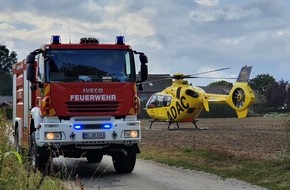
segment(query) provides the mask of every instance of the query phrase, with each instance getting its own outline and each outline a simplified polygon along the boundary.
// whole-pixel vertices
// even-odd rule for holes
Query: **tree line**
[[[289,82],[282,79],[280,81],[276,81],[272,75],[268,74],[262,74],[258,75],[249,81],[249,84],[256,93],[256,99],[260,102],[256,102],[259,103],[257,107],[259,112],[280,111],[288,111],[290,108],[290,93]]]
[[[15,64],[17,61],[17,55],[15,51],[10,52],[4,45],[0,45],[0,95],[12,95],[12,74],[11,72],[13,64]]]

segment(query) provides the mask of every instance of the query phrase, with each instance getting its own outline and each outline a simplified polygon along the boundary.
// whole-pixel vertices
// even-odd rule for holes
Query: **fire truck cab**
[[[139,55],[141,66],[140,73],[141,77],[140,81],[146,81],[148,73],[147,57],[144,53],[135,51],[130,46],[125,44],[123,36],[117,36],[115,44],[100,44],[97,38],[81,38],[80,43],[70,44],[61,44],[59,36],[53,36],[50,44],[46,44],[30,53],[26,59],[14,65],[13,70],[13,124],[16,147],[28,149],[32,167],[41,171],[47,171],[53,157],[59,156],[79,158],[85,156],[89,162],[100,162],[105,154],[112,156],[113,164],[117,173],[130,173],[135,168],[136,154],[140,152],[138,145],[141,139],[141,128],[137,116],[141,102],[137,96],[136,81],[135,54]]]

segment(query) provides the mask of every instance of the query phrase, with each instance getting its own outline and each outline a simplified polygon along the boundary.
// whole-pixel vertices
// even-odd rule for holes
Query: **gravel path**
[[[78,166],[76,171],[84,186],[84,190],[94,190],[92,189],[109,190],[157,190],[265,190],[267,189],[256,186],[234,179],[223,179],[215,175],[209,174],[202,172],[169,167],[169,166],[145,160],[137,160],[136,166],[132,174],[121,175],[115,174],[112,164],[111,157],[105,156],[101,164],[88,164],[85,159],[67,159],[59,158],[55,160],[55,165],[60,164],[64,161],[70,170],[77,166]],[[78,189],[74,182],[70,182],[67,186],[71,189]]]

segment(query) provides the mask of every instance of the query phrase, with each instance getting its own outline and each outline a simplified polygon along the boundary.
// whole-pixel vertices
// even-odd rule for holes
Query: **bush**
[[[211,110],[208,112],[204,110],[203,110],[199,117],[202,118],[228,118],[237,117],[235,110],[233,109],[229,106],[225,104],[211,104],[209,108]]]
[[[9,120],[13,119],[12,118],[12,116],[13,112],[12,114],[13,110],[11,107],[9,107],[5,109],[6,114],[6,118]]]

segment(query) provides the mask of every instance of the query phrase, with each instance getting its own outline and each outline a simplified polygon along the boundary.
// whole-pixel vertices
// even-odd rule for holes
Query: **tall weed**
[[[286,126],[287,136],[287,150],[290,154],[290,117],[286,122]]]
[[[54,180],[50,178],[39,172],[34,173],[30,168],[25,160],[27,160],[25,155],[22,155],[18,152],[8,143],[10,134],[11,136],[11,131],[8,126],[9,126],[8,122],[5,116],[5,111],[0,108],[0,190],[8,190],[12,189],[23,190],[32,190],[39,189],[43,190],[60,189],[65,189],[64,186],[60,180]]]
[[[286,134],[287,132],[286,137],[287,135],[286,142],[287,140],[286,145],[287,146],[286,149],[287,151],[285,156],[286,158],[287,166],[290,171],[290,117],[286,122]]]

